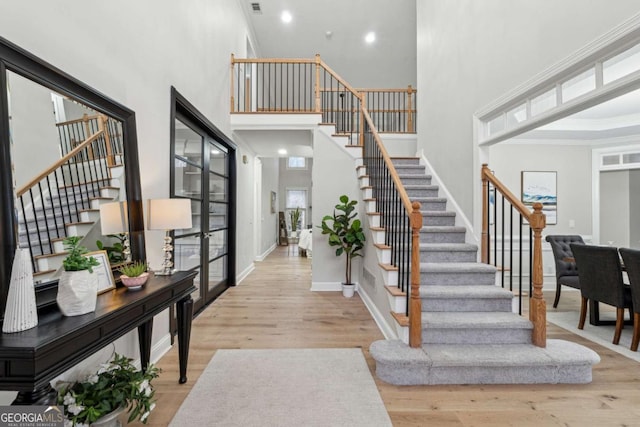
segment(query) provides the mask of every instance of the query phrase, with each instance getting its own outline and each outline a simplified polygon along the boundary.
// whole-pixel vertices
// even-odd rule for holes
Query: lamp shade
[[[101,229],[102,235],[107,235],[125,233],[129,233],[127,202],[115,202],[111,203],[107,203],[100,205],[100,211]]]
[[[150,199],[148,202],[148,229],[153,230],[164,230],[187,229],[192,227],[191,201],[188,199]]]

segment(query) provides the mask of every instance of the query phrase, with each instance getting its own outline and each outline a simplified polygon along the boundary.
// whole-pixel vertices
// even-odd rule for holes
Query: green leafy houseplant
[[[128,423],[136,419],[146,424],[150,412],[155,408],[154,393],[151,381],[159,376],[159,369],[153,365],[149,365],[146,371],[140,371],[132,363],[132,359],[116,354],[112,361],[101,366],[97,373],[90,376],[85,381],[62,384],[58,389],[58,404],[63,406],[65,415],[69,421],[65,425],[81,427],[86,427],[100,418],[120,408],[125,408],[129,412]]]
[[[87,270],[91,273],[93,272],[92,268],[101,264],[93,257],[86,257],[83,255],[89,252],[87,248],[79,245],[81,238],[80,236],[69,236],[63,240],[64,249],[68,251],[68,255],[63,261],[63,267],[65,271],[80,271]]]
[[[359,256],[362,256],[361,251],[366,240],[361,225],[361,221],[356,218],[358,212],[354,212],[357,201],[353,200],[349,200],[348,196],[342,195],[339,199],[341,203],[336,205],[332,216],[330,215],[324,216],[321,226],[322,234],[328,235],[328,242],[330,246],[336,246],[336,256],[346,255],[346,279],[345,284],[352,284],[351,275],[352,259]]]
[[[301,212],[299,207],[296,207],[295,210],[290,211],[291,224],[291,228],[292,232],[298,231],[297,230],[298,224],[300,220]]]
[[[125,261],[126,257],[124,253],[125,248],[124,243],[126,239],[126,234],[115,234],[113,235],[108,235],[106,236],[120,240],[114,243],[110,246],[106,246],[101,240],[96,240],[96,245],[99,250],[105,250],[107,253],[111,264],[115,264],[120,263]]]

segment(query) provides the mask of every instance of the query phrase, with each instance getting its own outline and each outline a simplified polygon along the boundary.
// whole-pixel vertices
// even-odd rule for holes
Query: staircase
[[[21,213],[18,219],[18,234],[20,247],[30,248],[34,265],[34,280],[41,282],[47,281],[55,277],[67,253],[64,249],[62,241],[66,236],[87,236],[100,218],[99,209],[100,204],[119,200],[120,188],[120,177],[123,172],[123,165],[109,167],[110,178],[105,178],[89,182],[85,182],[55,189],[50,193],[45,195],[35,203],[35,209],[28,209],[26,215]]]
[[[456,225],[455,213],[446,210],[447,199],[439,196],[439,188],[431,184],[431,178],[418,158],[394,158],[393,163],[410,198],[422,204],[423,226],[420,232],[420,297],[422,301],[422,348],[411,348],[401,340],[385,340],[374,342],[369,350],[376,363],[376,374],[384,381],[399,385],[440,384],[589,383],[592,378],[592,366],[601,360],[596,353],[580,345],[560,340],[547,340],[546,349],[532,345],[532,325],[529,320],[512,312],[512,293],[496,285],[496,267],[477,262],[477,245],[465,243],[466,228]],[[395,231],[381,229],[375,215],[376,200],[372,199],[365,168],[361,165],[358,169],[372,229],[381,265],[388,274],[384,276],[394,317],[398,321],[402,336],[405,294],[398,291],[395,282],[397,277],[385,262],[391,249],[382,245],[384,233]]]

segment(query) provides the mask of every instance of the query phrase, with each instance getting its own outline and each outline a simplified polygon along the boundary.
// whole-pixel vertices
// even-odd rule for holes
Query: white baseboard
[[[151,352],[151,363],[156,363],[172,348],[171,341],[171,337],[170,333],[167,333],[152,347]]]
[[[312,284],[310,290],[313,291],[342,291],[342,286],[340,282],[312,282]],[[356,290],[358,290],[358,288],[356,285]]]
[[[261,262],[262,261],[272,252],[274,251],[277,246],[277,245],[275,242],[271,247],[266,250],[263,254],[256,256],[255,261]]]
[[[387,321],[379,310],[375,305],[363,288],[358,290],[358,293],[363,301],[368,310],[372,316],[378,327],[386,339],[398,339],[398,336],[393,326]]]
[[[239,285],[255,268],[255,264],[251,263],[246,269],[236,276],[236,285]]]

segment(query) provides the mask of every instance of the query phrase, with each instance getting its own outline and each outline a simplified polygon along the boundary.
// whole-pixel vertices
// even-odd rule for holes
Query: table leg
[[[183,384],[187,382],[187,375],[186,377],[189,351],[189,346],[193,313],[193,300],[190,295],[177,302],[176,307],[177,305],[177,330],[179,350],[179,364],[180,374],[179,383]]]
[[[47,384],[30,392],[20,391],[11,405],[43,405],[48,406],[57,404],[57,394],[56,390],[52,388],[50,384]]]
[[[146,370],[149,365],[150,361],[151,345],[152,337],[153,317],[139,326],[138,327],[138,336],[142,371]]]
[[[600,325],[599,312],[599,304],[598,302],[593,300],[594,299],[590,299],[589,302],[589,323],[592,325]]]

